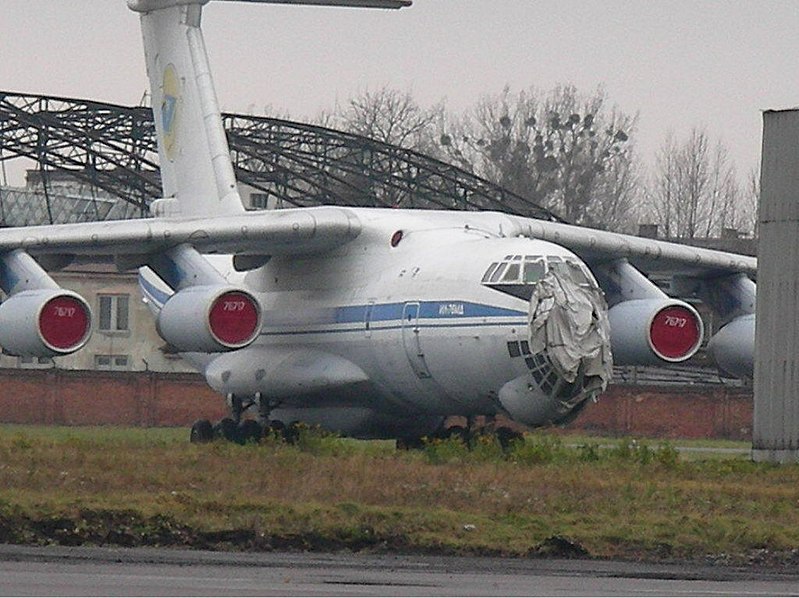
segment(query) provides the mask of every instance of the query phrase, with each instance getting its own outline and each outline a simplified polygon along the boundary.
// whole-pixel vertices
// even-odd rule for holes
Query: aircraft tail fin
[[[150,82],[152,102],[157,137],[164,198],[153,203],[152,212],[157,216],[203,217],[244,212],[239,193],[211,74],[201,28],[202,7],[210,0],[128,0],[128,7],[140,15],[148,77]],[[373,8],[400,8],[411,4],[411,0],[245,0],[251,2]]]
[[[195,217],[238,213],[245,211],[239,194],[209,66],[201,29],[202,2],[136,2],[132,0],[127,5],[140,13],[147,71],[151,89],[152,105],[157,136],[164,199],[157,200],[152,207],[153,215]]]

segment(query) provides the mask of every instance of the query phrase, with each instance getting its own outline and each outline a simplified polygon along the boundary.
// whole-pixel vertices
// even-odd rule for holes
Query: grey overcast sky
[[[296,118],[310,117],[359,91],[387,85],[410,90],[420,103],[428,106],[442,99],[456,112],[471,106],[482,94],[499,92],[507,83],[514,91],[534,85],[546,91],[559,83],[571,83],[587,93],[603,85],[611,102],[627,113],[641,115],[636,138],[640,154],[650,163],[669,131],[683,138],[692,126],[705,125],[712,136],[725,142],[742,175],[760,162],[761,110],[799,106],[799,3],[794,1],[582,0],[415,0],[413,7],[398,12],[211,2],[204,11],[204,30],[222,110],[263,113],[265,105]],[[3,0],[0,15],[0,90],[91,98],[125,104],[138,104],[146,87],[138,19],[121,0]]]

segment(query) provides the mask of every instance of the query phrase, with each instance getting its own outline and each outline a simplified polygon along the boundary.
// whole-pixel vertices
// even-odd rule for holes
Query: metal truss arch
[[[237,180],[268,196],[271,203],[281,207],[331,205],[469,210],[492,210],[555,221],[563,221],[549,211],[520,196],[457,167],[410,150],[348,133],[310,124],[265,117],[225,113],[223,118]],[[142,106],[129,107],[90,100],[44,96],[0,91],[0,161],[22,156],[38,161],[47,193],[47,171],[67,171],[76,179],[130,203],[142,217],[149,213],[149,203],[161,194],[154,126],[150,109]]]

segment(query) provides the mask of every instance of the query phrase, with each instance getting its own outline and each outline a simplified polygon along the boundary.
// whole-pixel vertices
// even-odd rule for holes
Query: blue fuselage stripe
[[[265,325],[262,335],[282,335],[363,332],[368,321],[370,329],[375,331],[398,329],[412,325],[418,325],[427,328],[452,328],[523,324],[527,321],[519,319],[527,316],[526,312],[491,305],[455,300],[431,301],[380,303],[333,307],[323,310],[324,316],[320,316],[319,309],[303,310],[274,310],[280,317],[281,324],[270,329],[269,324],[271,319],[269,309],[264,314]],[[172,295],[160,289],[140,274],[139,283],[145,295],[160,308]],[[291,323],[285,321],[285,314],[291,314]]]
[[[276,325],[269,327],[270,317],[269,311],[264,314],[265,327],[262,334],[270,336],[358,332],[362,333],[368,329],[375,332],[413,327],[436,328],[456,328],[519,325],[526,324],[526,312],[489,305],[458,301],[441,301],[399,302],[395,303],[346,306],[325,310],[324,317],[317,311],[309,312],[309,317],[304,319],[302,310],[293,313],[292,322],[281,321]],[[276,310],[280,315],[285,315],[286,310]]]
[[[439,301],[401,302],[394,303],[347,306],[335,308],[335,317],[332,323],[342,324],[368,321],[373,323],[396,320],[401,320],[405,318],[416,319],[417,315],[419,319],[447,319],[526,316],[525,312],[490,305],[459,301]]]
[[[140,287],[146,296],[160,307],[171,297],[171,294],[157,288],[140,273],[138,277]]]

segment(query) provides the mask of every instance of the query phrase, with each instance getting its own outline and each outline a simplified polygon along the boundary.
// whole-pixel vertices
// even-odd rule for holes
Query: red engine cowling
[[[258,302],[252,294],[239,288],[227,286],[197,286],[186,288],[175,293],[161,308],[157,321],[157,330],[162,338],[181,352],[195,352],[214,353],[240,349],[249,345],[255,340],[260,332],[262,311]]]
[[[17,293],[6,299],[0,306],[0,344],[7,353],[24,356],[51,357],[73,353],[85,345],[91,335],[91,311],[86,301],[76,293],[62,289],[36,289]]]
[[[703,338],[704,330],[701,318],[693,307],[684,302],[667,298],[657,298],[625,301],[614,306],[608,312],[611,334],[611,344],[615,365],[653,365],[682,362],[693,356],[699,348]]]

